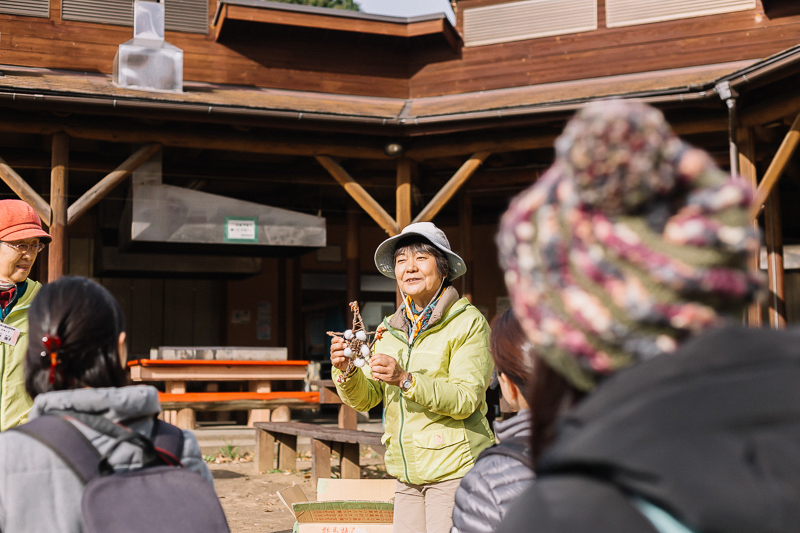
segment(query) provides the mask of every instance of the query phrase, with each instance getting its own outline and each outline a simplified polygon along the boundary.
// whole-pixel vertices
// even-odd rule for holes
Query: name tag
[[[20,333],[20,329],[13,327],[4,323],[0,323],[0,342],[13,346],[15,346],[19,338]]]

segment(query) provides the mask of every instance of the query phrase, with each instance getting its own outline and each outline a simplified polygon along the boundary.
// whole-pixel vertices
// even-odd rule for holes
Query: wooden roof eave
[[[226,25],[226,21],[239,21],[300,27],[324,30],[331,30],[398,38],[411,38],[429,35],[441,35],[453,50],[459,50],[463,44],[463,39],[444,13],[439,13],[413,17],[400,17],[369,14],[358,12],[258,0],[219,0],[212,23],[216,42],[224,38],[223,29]]]
[[[443,125],[450,132],[490,127],[491,123],[518,117],[531,118],[564,115],[597,98],[635,98],[657,105],[677,104],[715,98],[719,101],[716,85],[722,79],[741,91],[755,85],[755,81],[776,77],[800,65],[800,46],[762,61],[749,61],[569,82],[407,100],[271,90],[218,87],[215,91],[174,95],[152,94],[140,91],[127,91],[111,86],[108,76],[92,75],[94,81],[88,83],[85,75],[66,73],[25,77],[24,73],[15,77],[12,66],[0,80],[0,100],[11,106],[60,108],[67,107],[105,108],[104,114],[114,114],[125,108],[134,109],[143,116],[148,109],[162,117],[170,111],[196,115],[209,123],[225,119],[231,123],[242,117],[286,119],[314,123],[371,124],[391,136],[400,132],[409,137],[431,125]],[[334,153],[310,152],[306,155],[330,155],[342,157],[388,158],[379,147],[368,150],[356,148]],[[477,146],[472,142],[461,147],[451,146],[448,152],[452,155],[469,154],[499,147]],[[421,160],[439,150],[433,146],[416,149],[413,158]],[[784,103],[781,108],[771,111],[782,117],[797,111]],[[252,106],[225,105],[225,101],[252,102]],[[526,149],[526,144],[505,145],[505,150]],[[742,114],[742,125],[750,123],[746,108]],[[280,102],[281,108],[268,107]],[[800,96],[796,105],[800,110]]]

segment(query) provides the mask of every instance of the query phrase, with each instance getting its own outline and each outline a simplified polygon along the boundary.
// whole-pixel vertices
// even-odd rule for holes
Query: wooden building
[[[0,0],[0,175],[6,184],[1,197],[21,197],[35,206],[55,237],[33,279],[52,280],[66,273],[94,276],[112,290],[126,309],[133,355],[141,356],[160,345],[288,346],[291,358],[324,357],[325,331],[342,321],[347,302],[359,298],[375,315],[395,305],[394,287],[376,272],[371,257],[379,241],[413,221],[430,220],[444,228],[470,268],[458,287],[491,318],[503,304],[505,292],[493,242],[497,221],[512,196],[534,181],[553,159],[552,143],[574,111],[591,99],[614,97],[637,98],[662,108],[677,132],[759,186],[765,232],[772,296],[769,307],[752,313],[751,322],[767,319],[775,326],[800,318],[800,303],[791,269],[784,279],[783,246],[800,239],[800,220],[794,208],[799,176],[795,157],[800,107],[800,8],[791,0],[699,0],[690,4],[663,0],[573,0],[562,1],[458,0],[454,27],[444,15],[400,18],[252,0],[165,0],[167,41],[184,51],[182,93],[137,90],[114,85],[112,71],[118,46],[131,38],[131,0]],[[131,189],[130,174],[158,153],[163,184],[325,217],[327,246],[304,254],[281,254],[269,247],[131,246],[120,237]]]

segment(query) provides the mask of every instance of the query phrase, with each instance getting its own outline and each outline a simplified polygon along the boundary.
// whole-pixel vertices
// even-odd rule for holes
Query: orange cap
[[[0,200],[0,241],[17,241],[32,238],[39,238],[43,243],[48,243],[53,239],[50,235],[42,229],[42,224],[40,218],[36,213],[32,207],[25,202],[20,200]]]

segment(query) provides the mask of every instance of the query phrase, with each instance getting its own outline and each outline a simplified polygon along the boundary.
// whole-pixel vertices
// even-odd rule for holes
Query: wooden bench
[[[256,465],[259,472],[273,470],[275,457],[275,443],[278,442],[278,470],[296,470],[297,450],[297,436],[311,437],[312,467],[312,486],[316,486],[318,478],[331,478],[331,451],[339,451],[341,459],[340,465],[341,469],[340,475],[341,479],[359,479],[361,475],[359,458],[360,444],[368,445],[378,448],[382,446],[381,441],[382,433],[323,426],[317,424],[296,422],[256,422]]]
[[[195,420],[195,409],[202,410],[202,405],[212,405],[218,410],[234,410],[234,408],[226,409],[222,397],[218,397],[213,402],[211,396],[202,397],[189,395],[206,394],[230,394],[213,391],[206,393],[186,393],[186,382],[191,381],[202,381],[212,383],[222,381],[245,381],[248,385],[248,391],[239,394],[255,393],[259,394],[272,393],[272,382],[278,380],[303,380],[306,376],[308,361],[296,360],[264,361],[242,360],[207,360],[185,359],[170,360],[152,359],[142,359],[127,362],[132,381],[147,382],[164,381],[167,394],[171,394],[171,402],[181,404],[179,411],[162,406],[165,411],[164,419],[182,428],[193,429]],[[251,407],[249,411],[248,424],[252,426],[255,421],[269,421],[271,412],[267,407]],[[228,405],[233,406],[237,400],[258,400],[258,397],[238,396],[227,398]],[[193,406],[193,399],[198,400]],[[180,399],[175,397],[185,395]]]
[[[333,380],[316,380],[311,382],[311,385],[317,386],[319,390],[319,401],[320,405],[339,405],[338,422],[338,427],[346,429],[357,429],[357,411],[351,407],[343,403],[339,396]]]
[[[194,426],[194,414],[196,410],[205,411],[260,410],[268,409],[272,411],[272,419],[280,409],[300,409],[317,408],[319,404],[319,392],[307,392],[286,391],[282,392],[257,393],[253,392],[208,392],[175,394],[171,393],[159,393],[159,398],[162,409],[162,419],[179,427],[190,429]]]

